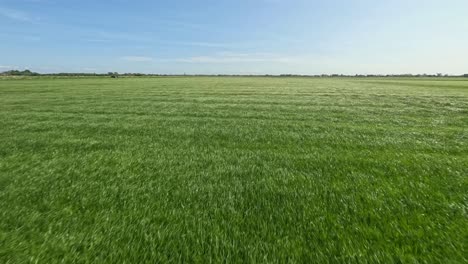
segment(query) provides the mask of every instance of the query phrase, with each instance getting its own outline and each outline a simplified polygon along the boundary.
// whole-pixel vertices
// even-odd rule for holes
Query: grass
[[[468,79],[359,79],[174,77],[170,78],[105,78],[0,80],[0,263],[141,263],[174,262],[217,263],[352,262],[389,263],[466,263],[468,238]]]

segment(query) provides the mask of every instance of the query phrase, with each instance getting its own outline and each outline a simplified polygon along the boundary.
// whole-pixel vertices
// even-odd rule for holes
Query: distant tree
[[[108,72],[108,75],[112,78],[117,78],[119,74],[118,72]]]

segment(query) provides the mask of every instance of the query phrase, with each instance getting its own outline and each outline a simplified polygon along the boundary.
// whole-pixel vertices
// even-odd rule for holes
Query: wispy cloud
[[[11,70],[16,70],[21,69],[21,67],[9,65],[0,65],[0,72]]]
[[[181,29],[185,29],[201,31],[205,31],[212,30],[212,28],[208,25],[199,24],[191,22],[187,22],[182,19],[159,19],[155,20],[147,21],[148,23],[152,23],[151,22],[163,25],[167,28],[171,28],[173,30]]]
[[[231,48],[239,46],[239,43],[226,43],[208,42],[168,42],[167,44],[173,45],[190,46],[194,46],[212,48]]]
[[[81,69],[82,71],[89,72],[95,72],[100,70],[98,68],[90,67],[85,67]]]
[[[41,37],[37,36],[22,36],[22,39],[26,41],[40,41],[41,39]]]
[[[213,55],[207,56],[196,56],[184,58],[166,59],[161,61],[183,62],[188,63],[220,63],[218,64],[227,63],[252,63],[259,62],[290,63],[301,62],[305,59],[298,57],[281,55],[277,54],[263,53],[239,53],[223,52],[221,53],[217,53]]]
[[[100,39],[86,38],[88,39],[83,39],[83,41],[88,42],[99,43],[110,42],[110,40],[108,39]]]
[[[137,62],[149,62],[153,60],[153,58],[144,56],[125,56],[120,59],[122,59],[126,61]]]
[[[0,33],[0,38],[11,39],[22,40],[20,41],[34,42],[41,41],[41,37],[37,35],[26,35],[19,33],[13,32],[15,33],[9,32],[9,34],[5,33]]]
[[[0,16],[2,16],[13,20],[25,22],[32,22],[36,20],[38,19],[33,17],[32,16],[25,12],[18,10],[2,7],[0,7]]]
[[[219,48],[230,49],[240,47],[249,46],[252,44],[247,42],[237,43],[209,42],[199,41],[171,41],[160,39],[157,37],[155,33],[145,32],[138,34],[131,33],[127,32],[102,32],[97,32],[92,34],[94,35],[88,37],[82,38],[83,41],[90,42],[123,42],[121,41],[136,43],[156,44],[160,45],[171,46],[189,46],[211,48]]]

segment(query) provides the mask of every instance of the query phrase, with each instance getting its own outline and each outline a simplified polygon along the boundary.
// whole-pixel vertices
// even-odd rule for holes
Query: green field
[[[98,78],[54,79],[42,77],[27,79],[0,79],[0,263],[131,263],[184,262],[209,263],[322,263],[326,262],[359,263],[466,263],[468,259],[468,79],[375,79],[179,77],[155,78]]]

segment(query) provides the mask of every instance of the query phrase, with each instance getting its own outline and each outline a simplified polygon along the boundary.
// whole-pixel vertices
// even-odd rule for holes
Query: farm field
[[[210,263],[352,263],[356,262],[383,263],[467,263],[468,226],[468,78],[406,79],[212,77],[120,78],[70,78],[54,79],[41,77],[28,79],[0,79],[0,263],[146,263],[169,262]]]

